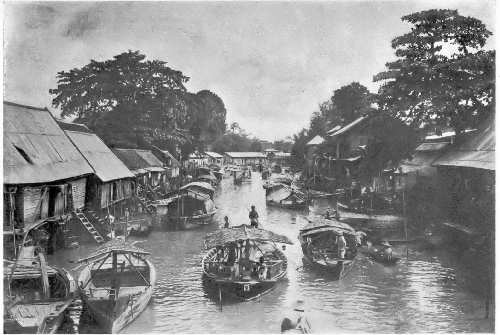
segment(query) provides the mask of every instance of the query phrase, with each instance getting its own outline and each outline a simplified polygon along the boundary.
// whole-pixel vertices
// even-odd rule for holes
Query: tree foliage
[[[453,127],[459,135],[466,127],[473,127],[490,115],[494,109],[494,51],[482,50],[490,33],[479,19],[461,16],[456,10],[427,10],[402,17],[402,20],[412,25],[411,31],[394,39],[392,45],[398,58],[397,60],[386,64],[387,70],[374,76],[374,81],[384,82],[379,91],[379,105],[393,115],[414,126],[433,120]]]
[[[190,79],[180,71],[170,68],[166,62],[158,60],[146,60],[146,56],[137,51],[127,51],[104,61],[91,60],[89,64],[79,68],[58,72],[58,87],[49,91],[54,96],[52,104],[62,110],[62,117],[75,117],[75,122],[83,123],[93,130],[110,145],[132,147],[141,147],[153,144],[163,146],[175,143],[183,145],[189,144],[192,149],[203,140],[214,140],[224,132],[226,111],[222,100],[212,92],[204,90],[194,94],[187,91],[184,84]]]

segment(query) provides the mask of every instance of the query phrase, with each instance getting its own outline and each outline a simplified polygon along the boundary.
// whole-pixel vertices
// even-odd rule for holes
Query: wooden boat
[[[149,253],[125,241],[115,239],[104,244],[90,255],[80,260],[80,263],[87,264],[80,274],[78,281],[83,301],[88,311],[101,327],[103,332],[116,333],[132,322],[144,310],[151,299],[156,279],[156,271],[152,263],[144,257]]]
[[[151,205],[157,208],[157,212],[166,213],[162,218],[162,222],[169,227],[174,227],[182,229],[190,229],[209,224],[211,223],[211,219],[216,212],[216,206],[208,194],[196,192],[190,189],[183,189],[178,192],[169,198],[156,201]]]
[[[276,206],[289,209],[308,209],[308,203],[303,194],[299,192],[284,184],[269,184],[266,189],[266,204],[272,206]]]
[[[390,211],[377,210],[363,209],[359,209],[348,206],[338,201],[337,210],[342,221],[376,221],[385,223],[389,224],[393,224],[400,223],[404,221],[404,217],[400,215],[394,213]]]
[[[305,262],[313,267],[326,272],[331,275],[336,279],[341,279],[353,265],[357,254],[356,235],[356,231],[349,225],[338,221],[317,217],[302,229],[300,230],[299,239],[303,252]],[[336,245],[336,238],[343,234],[347,244],[347,250],[345,258],[339,258],[339,254]]]
[[[217,186],[218,182],[218,180],[212,173],[210,174],[201,175],[197,177],[197,181],[207,183],[213,187]]]
[[[394,257],[394,256],[389,259],[385,257],[381,254],[372,248],[369,249],[361,252],[364,254],[368,257],[374,261],[382,264],[386,266],[393,266],[397,264],[401,259],[400,257]]]
[[[187,184],[181,187],[180,190],[191,190],[198,193],[204,193],[209,195],[211,199],[213,199],[215,191],[215,190],[211,184],[206,182],[199,181],[195,181]]]
[[[77,286],[72,277],[66,270],[47,265],[43,254],[35,247],[22,247],[17,262],[4,260],[4,333],[56,333],[63,322],[66,310],[73,301]]]
[[[253,228],[247,225],[241,225],[234,227],[221,229],[206,236],[205,246],[208,250],[201,263],[205,282],[219,290],[219,299],[228,298],[233,298],[246,301],[254,299],[272,290],[277,282],[286,276],[287,264],[287,259],[284,253],[274,243],[282,243],[293,244],[288,238],[263,229]],[[242,251],[238,254],[243,256],[238,258],[236,248],[240,250],[240,246]]]

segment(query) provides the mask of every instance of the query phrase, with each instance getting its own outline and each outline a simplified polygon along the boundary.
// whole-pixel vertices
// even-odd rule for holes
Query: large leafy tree
[[[116,146],[143,147],[152,144],[172,148],[181,144],[186,155],[193,150],[203,141],[212,141],[224,132],[226,112],[223,101],[207,89],[194,94],[187,91],[184,85],[190,79],[181,72],[168,67],[166,62],[158,60],[147,60],[146,56],[137,51],[128,51],[105,61],[92,61],[84,67],[57,73],[58,87],[49,91],[54,95],[53,106],[61,108],[63,117],[75,117],[75,122],[80,122],[85,124],[103,138],[108,144]]]
[[[335,90],[331,98],[328,100],[320,104],[320,115],[324,117],[328,123],[329,126],[341,125],[349,123],[367,112],[371,109],[371,104],[375,101],[374,96],[366,87],[357,82],[353,82]],[[318,121],[325,121],[318,118]]]
[[[468,127],[474,127],[494,111],[494,52],[482,50],[490,33],[479,19],[461,16],[456,10],[427,10],[402,17],[402,20],[412,25],[411,31],[394,39],[392,45],[398,58],[397,60],[386,64],[387,70],[374,76],[374,81],[383,81],[379,94],[379,103],[382,108],[411,125],[417,126],[430,121],[452,126],[458,134]]]

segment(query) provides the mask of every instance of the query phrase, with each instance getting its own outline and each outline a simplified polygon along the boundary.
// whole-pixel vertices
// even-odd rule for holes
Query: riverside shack
[[[94,173],[92,168],[63,131],[47,108],[38,108],[4,101],[4,129],[3,134],[4,148],[4,242],[6,257],[14,256],[20,243],[24,242],[41,246],[48,254],[65,244],[65,228],[71,217],[72,212],[84,206],[87,193],[87,179]]]
[[[134,180],[134,176],[126,166],[122,163],[105,143],[95,134],[82,125],[76,130],[77,125],[71,124],[68,126],[60,122],[61,127],[74,130],[64,130],[74,145],[80,152],[94,171],[94,175],[87,179],[87,188],[88,190],[85,202],[86,213],[78,213],[78,218],[84,226],[93,236],[97,242],[102,242],[99,236],[105,234],[107,231],[103,229],[107,222],[105,218],[111,216],[118,220],[125,216],[125,209],[130,208],[133,204],[133,199],[135,191]],[[96,229],[100,233],[93,233],[92,228]]]
[[[167,182],[167,172],[163,166],[162,161],[155,156],[151,151],[138,149],[126,149],[116,148],[112,150],[116,155],[135,176],[138,188],[138,195],[142,197],[150,197],[155,200],[161,193],[165,193],[168,188],[166,186]]]

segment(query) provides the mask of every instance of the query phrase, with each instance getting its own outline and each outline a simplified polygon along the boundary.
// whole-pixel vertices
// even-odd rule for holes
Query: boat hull
[[[145,260],[149,267],[150,273],[150,286],[145,286],[141,293],[130,296],[122,296],[115,300],[94,298],[88,296],[85,291],[81,291],[82,300],[91,316],[98,324],[104,333],[117,333],[136,319],[144,310],[150,301],[152,296],[156,279],[156,272],[154,266],[149,260]]]
[[[206,270],[205,262],[215,253],[215,249],[211,249],[202,260],[203,280],[204,284],[209,287],[208,293],[215,299],[233,298],[242,301],[248,301],[253,300],[271,291],[275,286],[277,282],[281,280],[286,276],[287,266],[287,262],[286,257],[283,252],[277,250],[280,258],[283,262],[281,269],[276,275],[264,280],[257,280],[251,279],[249,280],[222,278]]]
[[[205,214],[194,216],[172,217],[173,216],[167,217],[167,226],[174,226],[179,229],[186,230],[199,228],[199,227],[208,225],[212,223],[212,219],[215,214],[215,210],[213,212]]]
[[[303,259],[303,263],[308,266],[309,266],[315,270],[326,274],[336,280],[340,280],[346,276],[353,266],[355,259],[350,260],[346,259],[345,261],[341,261],[334,265],[332,264],[324,264],[320,262],[315,261],[310,257],[304,254]]]

